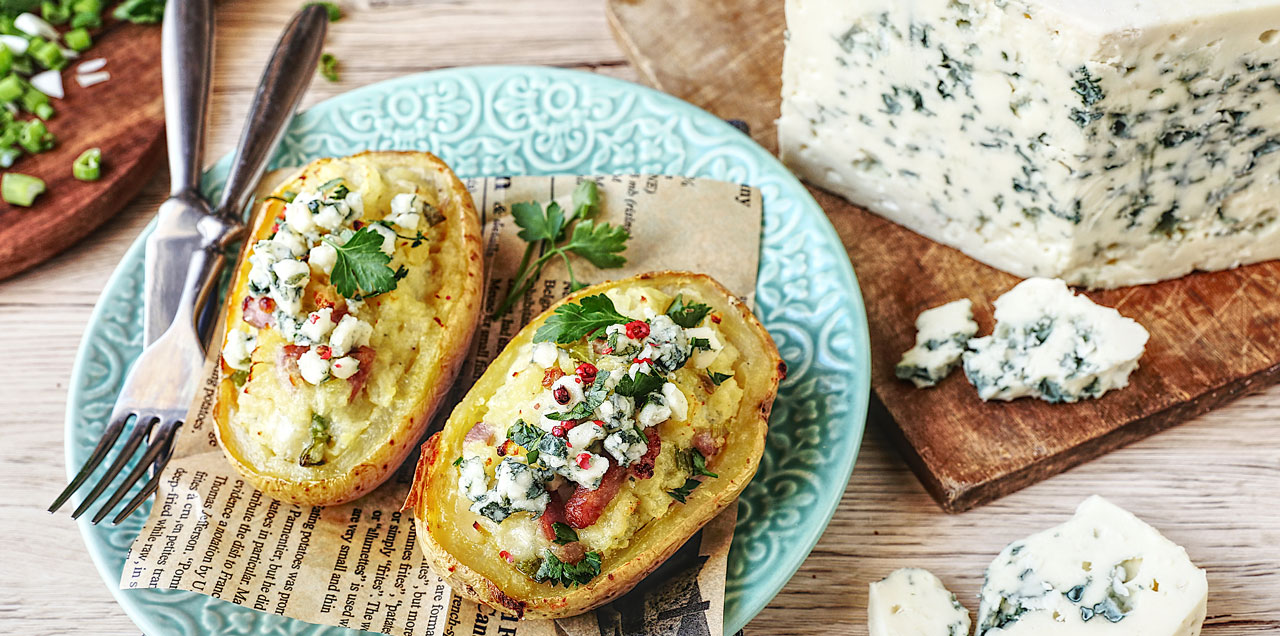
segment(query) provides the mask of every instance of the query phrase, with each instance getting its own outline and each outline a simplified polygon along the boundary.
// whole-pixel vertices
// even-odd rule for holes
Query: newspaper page
[[[730,506],[628,595],[591,613],[557,622],[522,620],[454,595],[445,582],[430,571],[417,544],[411,513],[399,511],[411,484],[416,455],[412,455],[391,480],[358,501],[336,506],[302,507],[268,498],[239,476],[219,450],[211,417],[218,381],[218,350],[211,346],[203,386],[176,441],[174,455],[163,474],[149,518],[129,551],[120,588],[183,589],[260,611],[316,623],[395,635],[555,636],[710,635],[722,633],[726,560],[736,518],[736,506]],[[631,234],[623,269],[597,270],[580,258],[573,263],[579,281],[598,282],[661,269],[705,272],[750,302],[755,287],[762,213],[760,192],[740,184],[678,177],[636,175],[595,177],[601,191],[601,221],[624,225]],[[570,290],[561,262],[551,260],[531,293],[496,322],[487,318],[510,286],[525,247],[507,209],[516,201],[558,202],[568,210],[572,191],[583,177],[495,177],[466,180],[480,212],[484,232],[487,280],[484,312],[454,395],[460,397],[522,326]]]

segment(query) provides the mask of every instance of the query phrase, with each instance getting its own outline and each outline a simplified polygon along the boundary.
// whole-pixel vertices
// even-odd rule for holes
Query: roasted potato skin
[[[420,352],[417,358],[435,369],[409,413],[395,424],[389,434],[375,439],[362,439],[351,454],[355,457],[349,469],[314,479],[298,479],[293,475],[276,474],[255,463],[238,445],[233,434],[237,388],[228,376],[221,380],[213,413],[217,438],[225,456],[238,472],[259,490],[274,499],[306,506],[336,505],[360,498],[390,478],[422,437],[441,403],[446,399],[469,346],[481,312],[484,274],[479,215],[469,191],[443,161],[429,152],[370,151],[342,159],[377,168],[412,167],[434,175],[448,197],[443,244],[434,246],[456,267],[438,295],[448,300],[433,300],[449,318],[443,322],[437,350]],[[242,249],[228,295],[225,319],[228,331],[241,321],[240,301],[247,292],[249,265],[247,257],[253,242],[268,237],[284,203],[264,198]],[[283,197],[287,191],[298,191],[297,184],[334,159],[319,159],[298,171],[276,188],[272,196]]]
[[[771,407],[786,369],[771,337],[746,306],[708,275],[683,272],[661,271],[595,285],[576,292],[547,309],[517,334],[457,407],[443,429],[423,444],[413,486],[404,507],[413,512],[419,541],[433,571],[447,581],[455,592],[469,599],[526,619],[552,619],[579,615],[607,603],[626,593],[679,549],[694,534],[736,499],[756,472],[764,447]],[[600,575],[585,585],[569,588],[534,582],[503,562],[495,554],[477,546],[446,547],[457,523],[446,512],[454,508],[448,498],[459,496],[451,462],[461,453],[462,439],[473,424],[466,416],[469,404],[488,397],[504,383],[503,370],[555,308],[610,289],[634,285],[655,287],[666,290],[694,289],[721,317],[720,327],[732,343],[746,354],[735,368],[747,390],[733,423],[733,432],[724,450],[708,464],[720,477],[706,481],[678,509],[642,529],[634,543],[606,560]],[[517,574],[509,577],[488,577],[482,570],[493,571],[495,562]]]

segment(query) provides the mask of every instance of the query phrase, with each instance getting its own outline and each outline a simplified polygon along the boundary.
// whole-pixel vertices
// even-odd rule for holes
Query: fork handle
[[[212,72],[212,52],[214,21],[212,0],[183,0],[169,3],[162,24],[162,72],[167,140],[171,181],[171,196],[198,189],[203,150],[204,134]]]
[[[251,195],[265,169],[315,72],[321,53],[328,22],[327,9],[317,4],[312,4],[299,11],[282,34],[271,55],[256,91],[216,213],[226,218],[239,221]]]

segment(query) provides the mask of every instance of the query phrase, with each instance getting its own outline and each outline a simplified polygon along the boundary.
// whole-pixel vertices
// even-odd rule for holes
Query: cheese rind
[[[938,578],[926,570],[914,568],[904,568],[895,571],[880,581],[871,584],[869,590],[868,619],[870,636],[968,636],[970,624],[969,612],[958,602],[954,594],[947,590]]]
[[[895,373],[898,378],[912,381],[919,389],[934,386],[951,372],[959,363],[967,342],[978,332],[978,326],[972,316],[972,302],[966,298],[921,312],[915,323],[917,331],[915,346],[904,353],[900,361],[895,368]]]
[[[976,636],[1056,636],[1060,635],[1197,636],[1206,615],[1207,585],[1206,573],[1192,563],[1185,550],[1130,513],[1095,495],[1083,501],[1070,521],[1008,545],[988,567],[982,591]]]
[[[1111,308],[1099,306],[1083,295],[1074,295],[1062,280],[1033,278],[1022,282],[994,301],[996,326],[992,335],[970,340],[963,361],[965,374],[983,400],[1011,400],[1030,395],[1051,402],[1073,402],[1086,398],[1095,398],[1112,389],[1127,386],[1129,375],[1136,369],[1149,335],[1142,326]]]
[[[1280,94],[1274,87],[1280,76],[1280,1],[1070,0],[786,0],[787,32],[779,138],[781,158],[799,176],[930,238],[1018,276],[1059,277],[1073,284],[1104,288],[1152,282],[1200,270],[1217,270],[1280,256]]]

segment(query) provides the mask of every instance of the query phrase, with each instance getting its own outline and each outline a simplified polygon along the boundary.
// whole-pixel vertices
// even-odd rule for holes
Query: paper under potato
[[[665,272],[645,274],[580,290],[533,320],[505,347],[437,434],[425,443],[407,508],[413,509],[419,539],[433,569],[462,596],[528,618],[560,618],[585,612],[624,594],[736,498],[756,471],[763,450],[769,412],[785,368],[769,335],[742,303],[706,275]]]
[[[228,459],[256,487],[271,497],[304,505],[327,505],[350,501],[373,489],[394,472],[417,442],[457,373],[478,318],[483,275],[478,217],[471,196],[445,163],[427,152],[369,152],[342,159],[318,159],[282,185],[264,204],[231,287],[222,357],[223,373],[215,414],[218,438]]]

